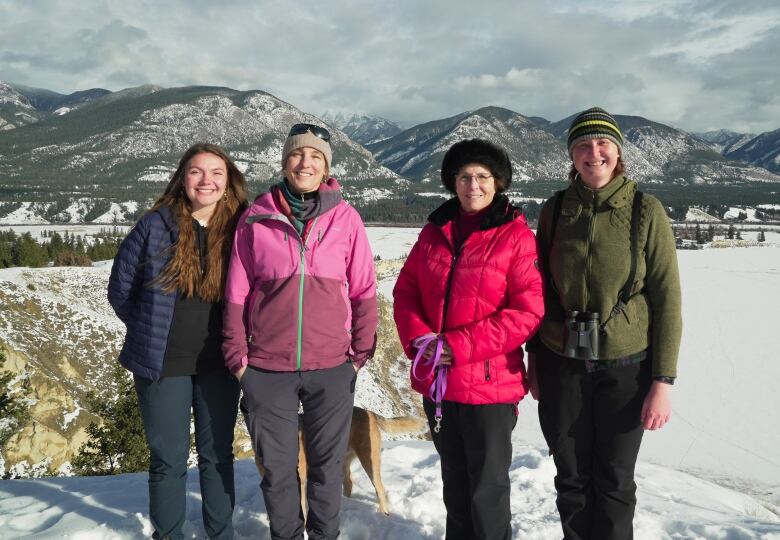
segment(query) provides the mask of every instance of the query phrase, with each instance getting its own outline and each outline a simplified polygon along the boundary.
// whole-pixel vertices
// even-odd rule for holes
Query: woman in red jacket
[[[394,317],[405,353],[415,360],[412,369],[412,387],[424,395],[423,404],[441,461],[444,502],[447,510],[446,539],[511,539],[510,486],[508,473],[512,458],[511,433],[517,418],[517,404],[527,392],[522,346],[536,331],[543,315],[542,278],[538,268],[535,238],[521,213],[503,193],[511,185],[511,163],[505,151],[486,140],[474,139],[455,143],[444,156],[440,175],[446,189],[456,195],[433,212],[411,251],[394,288]]]

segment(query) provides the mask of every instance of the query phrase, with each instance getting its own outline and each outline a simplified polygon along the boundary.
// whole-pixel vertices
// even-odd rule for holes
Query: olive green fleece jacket
[[[554,240],[550,251],[550,232],[554,203],[552,198],[547,201],[541,211],[537,236],[541,261],[548,261],[552,284],[547,284],[545,295],[546,313],[538,337],[551,350],[559,354],[563,352],[563,319],[566,310],[600,312],[602,321],[608,320],[600,337],[599,359],[617,359],[640,352],[650,347],[652,351],[653,376],[675,377],[682,329],[680,284],[674,235],[662,204],[654,197],[644,194],[638,236],[638,258],[631,298],[624,310],[609,318],[630,271],[631,259],[630,233],[633,197],[638,188],[634,181],[618,176],[600,190],[591,190],[577,180],[565,191]]]

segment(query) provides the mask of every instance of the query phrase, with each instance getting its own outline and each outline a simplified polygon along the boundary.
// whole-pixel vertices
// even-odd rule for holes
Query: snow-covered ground
[[[780,233],[768,232],[765,246],[678,252],[683,286],[684,333],[679,365],[679,378],[674,388],[672,421],[662,431],[646,433],[637,470],[639,504],[635,521],[637,540],[721,539],[726,540],[780,540],[780,394],[777,389],[780,376],[773,311],[780,305]],[[116,539],[148,537],[152,532],[147,515],[146,474],[137,474],[106,478],[59,478],[0,482],[0,538],[50,538]],[[343,500],[343,539],[430,539],[443,537],[444,516],[438,458],[430,441],[394,441],[384,443],[382,471],[392,510],[390,518],[377,513],[374,490],[357,464],[353,465],[355,488],[353,498]],[[536,404],[528,398],[521,403],[519,422],[514,432],[514,458],[511,470],[514,539],[560,539],[552,480],[555,470],[543,444],[536,417]],[[269,538],[268,522],[253,463],[245,459],[236,464],[237,506],[234,518],[238,538]],[[407,253],[417,236],[417,229],[370,228],[368,233],[375,253],[385,260]],[[195,470],[189,472],[187,538],[204,538]],[[379,287],[385,294],[392,282]]]
[[[0,482],[0,538],[61,538],[105,540],[147,538],[154,532],[148,518],[147,475],[139,473],[113,477],[55,478],[44,480],[17,480]],[[777,540],[780,536],[780,518],[754,498],[729,490],[687,474],[647,463],[640,463],[637,472],[639,506],[635,520],[635,537],[639,540],[722,539],[745,540],[750,539]],[[401,442],[386,442],[382,454],[383,479],[391,508],[391,516],[378,513],[375,493],[366,475],[355,462],[352,469],[355,485],[352,498],[342,500],[342,537],[348,540],[417,540],[442,538],[444,534],[445,510],[441,499],[441,483],[438,457],[430,442],[415,441]],[[560,539],[553,484],[554,466],[543,448],[516,443],[511,471],[514,539]],[[269,539],[268,519],[259,489],[259,477],[252,460],[242,460],[236,463],[236,506],[234,521],[237,539]],[[184,530],[187,538],[206,538],[200,513],[197,470],[191,469],[188,476],[187,517]]]

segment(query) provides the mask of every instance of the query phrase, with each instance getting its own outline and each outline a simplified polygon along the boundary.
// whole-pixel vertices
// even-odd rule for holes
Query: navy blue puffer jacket
[[[119,318],[124,322],[127,328],[125,339],[119,358],[120,363],[132,373],[155,381],[160,379],[177,293],[166,294],[151,283],[161,272],[173,255],[171,248],[178,240],[178,225],[169,208],[164,207],[154,212],[150,212],[143,216],[123,241],[114,260],[108,286],[108,300]]]

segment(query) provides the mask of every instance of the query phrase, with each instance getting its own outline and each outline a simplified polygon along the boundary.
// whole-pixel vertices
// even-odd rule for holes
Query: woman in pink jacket
[[[302,422],[308,466],[306,530],[310,539],[329,539],[338,537],[342,482],[341,462],[347,450],[357,371],[374,353],[378,320],[373,259],[363,223],[357,212],[342,199],[338,181],[328,177],[331,161],[330,132],[313,124],[293,125],[281,151],[284,179],[254,201],[238,222],[225,293],[223,350],[228,368],[240,381],[243,392],[242,403],[255,450],[261,454],[265,473],[261,484],[273,538],[303,538],[304,524],[297,471],[299,402],[303,408]]]
[[[441,459],[444,502],[447,510],[446,539],[511,539],[510,486],[508,473],[512,458],[511,433],[517,420],[517,404],[527,391],[522,345],[536,332],[543,314],[542,278],[538,268],[535,240],[521,213],[503,193],[511,183],[511,163],[504,150],[485,140],[475,139],[455,143],[444,156],[440,175],[445,188],[456,196],[441,205],[430,216],[403,267],[394,290],[394,315],[401,342],[408,356],[415,359],[412,369],[412,387],[422,394],[434,442]]]

